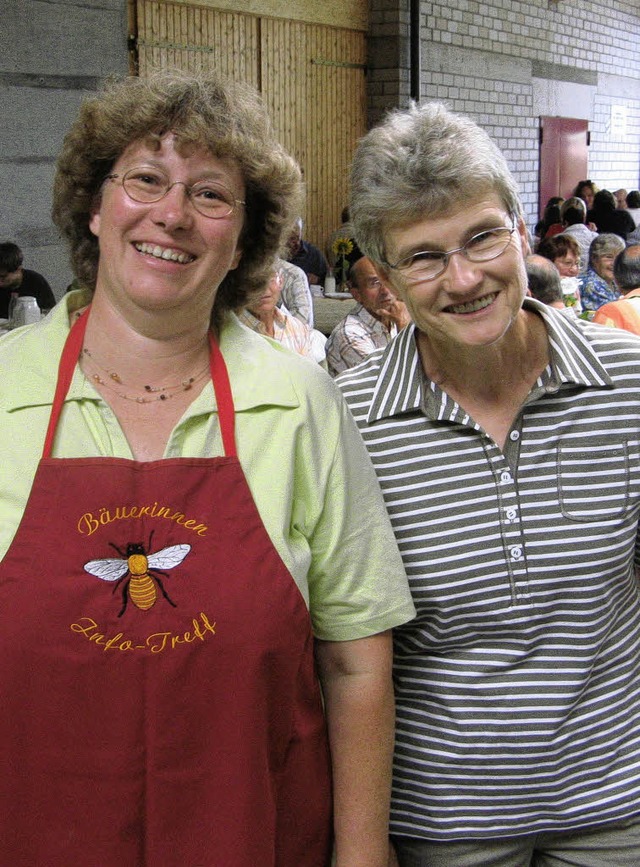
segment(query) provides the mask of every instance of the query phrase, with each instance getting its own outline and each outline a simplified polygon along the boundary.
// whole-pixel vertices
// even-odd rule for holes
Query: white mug
[[[324,294],[332,294],[336,292],[336,281],[333,275],[328,273],[325,278],[324,285]]]

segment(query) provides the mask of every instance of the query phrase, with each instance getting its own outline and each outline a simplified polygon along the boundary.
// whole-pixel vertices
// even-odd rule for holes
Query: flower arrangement
[[[332,251],[336,256],[335,268],[336,280],[341,289],[346,289],[348,271],[350,266],[349,257],[354,247],[352,240],[347,237],[337,237],[332,244]]]

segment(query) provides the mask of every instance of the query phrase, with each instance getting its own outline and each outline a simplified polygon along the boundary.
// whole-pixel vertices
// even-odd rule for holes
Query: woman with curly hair
[[[78,291],[70,292],[43,321],[11,332],[0,341],[0,364],[16,373],[0,385],[0,580],[5,615],[0,632],[0,687],[5,705],[0,726],[0,865],[65,867],[89,861],[101,867],[325,867],[331,858],[333,817],[336,864],[386,865],[393,713],[390,628],[414,616],[404,573],[370,462],[342,398],[322,370],[243,327],[232,312],[257,298],[299,205],[300,170],[275,139],[257,93],[210,76],[161,73],[114,82],[84,104],[62,147],[54,187],[53,219],[69,242]]]
[[[591,179],[585,179],[580,181],[579,181],[572,195],[581,199],[584,200],[588,213],[593,206],[594,197],[598,190],[597,187]]]
[[[580,248],[575,239],[568,235],[562,234],[549,238],[543,239],[538,248],[537,253],[545,258],[549,259],[555,265],[559,272],[561,277],[577,277],[580,270]]]

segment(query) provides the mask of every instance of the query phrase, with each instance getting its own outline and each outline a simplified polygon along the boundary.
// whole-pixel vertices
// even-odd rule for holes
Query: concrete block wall
[[[25,266],[41,272],[49,281],[57,297],[63,294],[72,277],[66,247],[50,221],[51,193],[55,159],[65,134],[83,98],[95,90],[100,78],[110,73],[122,73],[127,71],[126,3],[122,0],[58,0],[54,3],[43,0],[4,0],[0,41],[0,221],[0,240],[12,240],[24,250]]]
[[[419,9],[420,29],[420,98],[442,100],[455,110],[471,115],[489,132],[505,154],[518,181],[528,222],[533,226],[538,216],[539,115],[587,118],[590,130],[589,175],[600,187],[636,189],[640,186],[640,59],[637,48],[640,37],[640,6],[628,0],[612,0],[605,4],[591,0],[445,0],[430,2],[421,1]],[[371,0],[370,36],[369,121],[374,124],[388,108],[406,105],[409,99],[411,6],[409,0]],[[379,43],[386,37],[394,43],[394,52],[385,55]]]
[[[368,112],[369,125],[373,125],[388,109],[407,105],[410,97],[410,62],[409,33],[410,21],[408,0],[372,0],[370,7],[368,42],[368,63],[367,78]]]

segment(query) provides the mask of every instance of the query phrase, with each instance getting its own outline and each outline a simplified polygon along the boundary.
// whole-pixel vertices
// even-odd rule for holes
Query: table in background
[[[328,336],[335,327],[350,311],[354,307],[356,302],[350,294],[344,298],[330,298],[314,295],[313,298],[314,322],[314,327],[322,333]]]

